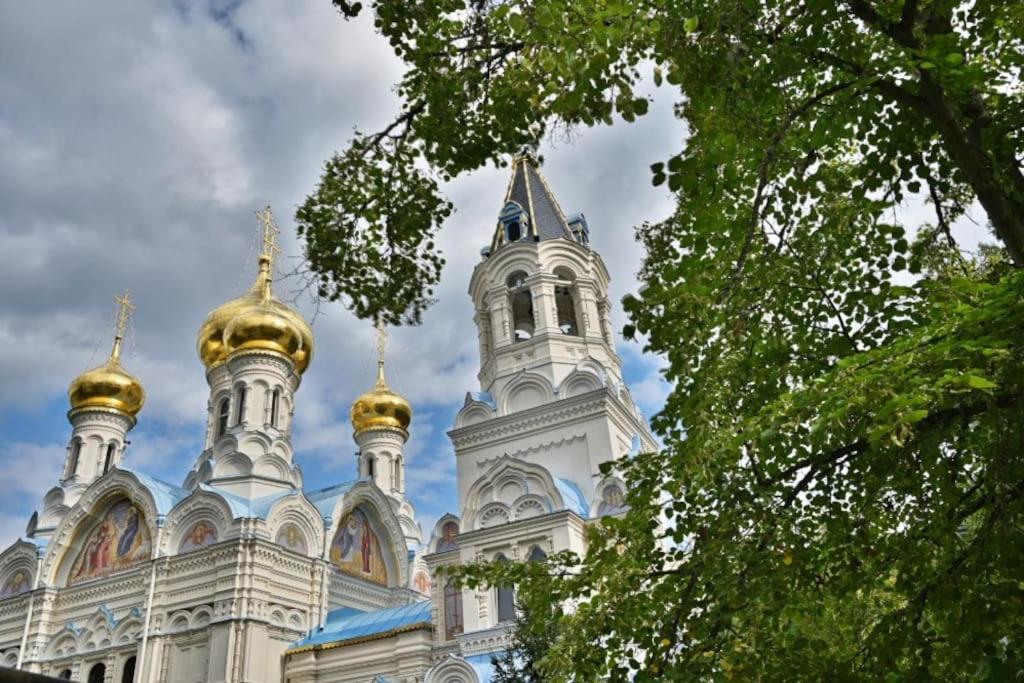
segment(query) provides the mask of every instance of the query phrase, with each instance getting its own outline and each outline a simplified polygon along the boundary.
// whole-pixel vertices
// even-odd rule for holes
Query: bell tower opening
[[[517,343],[531,339],[535,331],[533,299],[529,286],[525,285],[526,275],[523,271],[518,271],[509,276],[507,283],[509,293],[512,316],[512,342]]]

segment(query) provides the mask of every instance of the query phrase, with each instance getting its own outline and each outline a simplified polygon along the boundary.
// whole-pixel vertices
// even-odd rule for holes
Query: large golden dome
[[[197,338],[197,351],[202,362],[209,369],[223,362],[235,351],[250,350],[272,351],[290,357],[297,373],[302,374],[311,363],[314,347],[312,330],[300,314],[273,295],[271,286],[272,272],[272,255],[275,248],[272,238],[265,232],[265,248],[259,259],[259,274],[256,281],[246,294],[225,303],[210,313],[201,326]],[[271,229],[269,209],[260,212],[266,231]]]
[[[117,331],[110,356],[104,364],[84,372],[71,383],[68,394],[72,412],[82,409],[93,408],[113,409],[135,417],[145,402],[145,392],[141,382],[121,366],[120,358],[128,311],[132,307],[127,295],[117,299],[122,308],[118,316]]]
[[[396,428],[407,432],[412,416],[412,407],[406,399],[393,391],[387,386],[384,376],[384,363],[381,359],[378,363],[378,377],[374,389],[358,397],[351,407],[351,422],[356,435],[373,428]]]

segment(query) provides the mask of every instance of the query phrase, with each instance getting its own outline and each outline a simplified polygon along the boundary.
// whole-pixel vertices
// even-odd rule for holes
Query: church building
[[[144,385],[122,364],[122,345],[132,303],[122,296],[109,360],[74,379],[69,389],[71,429],[63,471],[29,521],[24,537],[0,553],[0,664],[82,682],[488,683],[492,675],[491,656],[505,649],[515,609],[514,588],[463,589],[437,576],[437,567],[483,560],[538,561],[559,550],[585,551],[587,525],[623,510],[624,483],[599,474],[599,464],[657,447],[623,380],[610,322],[607,269],[590,244],[588,223],[581,213],[567,218],[533,162],[523,157],[513,162],[512,175],[492,238],[469,280],[479,343],[479,390],[468,392],[449,432],[457,465],[458,509],[444,516],[424,535],[408,496],[403,450],[412,427],[413,407],[386,382],[383,342],[379,346],[377,382],[351,405],[351,419],[357,452],[350,481],[307,486],[290,440],[299,387],[314,358],[314,334],[301,315],[272,292],[277,231],[269,209],[260,212],[264,238],[255,281],[248,291],[209,313],[198,332],[197,349],[209,387],[204,448],[179,484],[159,480],[131,467],[129,437],[145,401]]]

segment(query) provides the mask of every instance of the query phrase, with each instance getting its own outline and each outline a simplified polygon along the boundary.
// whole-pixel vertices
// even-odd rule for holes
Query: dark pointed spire
[[[553,194],[531,158],[527,156],[519,156],[512,162],[512,174],[492,244],[492,249],[516,240],[537,241],[560,238],[574,239],[563,212]]]

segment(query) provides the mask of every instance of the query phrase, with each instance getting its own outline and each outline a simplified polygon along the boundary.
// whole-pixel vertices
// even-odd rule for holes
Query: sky
[[[102,3],[60,2],[8,4],[0,30],[0,342],[0,549],[14,541],[59,476],[70,434],[66,388],[79,373],[104,361],[112,340],[115,294],[128,289],[136,305],[123,365],[142,380],[148,396],[126,454],[126,466],[180,485],[202,448],[208,390],[195,349],[196,333],[208,311],[245,290],[256,273],[257,210],[270,203],[282,231],[282,273],[300,262],[301,248],[295,237],[293,211],[313,189],[329,154],[344,147],[354,128],[372,132],[386,124],[398,109],[393,88],[403,69],[367,16],[346,22],[326,0],[211,2],[114,0]],[[477,390],[478,348],[467,289],[471,271],[491,235],[507,183],[507,170],[486,169],[453,181],[444,188],[457,209],[437,240],[448,261],[435,303],[420,327],[392,329],[388,354],[389,384],[411,401],[415,412],[406,451],[408,491],[426,535],[443,512],[458,512],[454,454],[446,434],[467,391]],[[651,186],[649,166],[681,148],[685,132],[664,92],[637,124],[580,130],[573,140],[546,143],[544,174],[565,211],[586,213],[593,245],[609,267],[615,329],[623,327],[620,297],[636,289],[642,249],[634,240],[634,225],[667,217],[673,203],[664,189]],[[353,400],[374,383],[374,329],[335,303],[315,309],[303,300],[299,307],[313,323],[317,352],[296,396],[293,444],[308,489],[355,478],[355,449],[347,413]],[[656,413],[669,389],[660,375],[663,359],[643,354],[639,344],[616,341],[633,396],[647,415]],[[285,280],[276,286],[286,296],[297,285]]]

